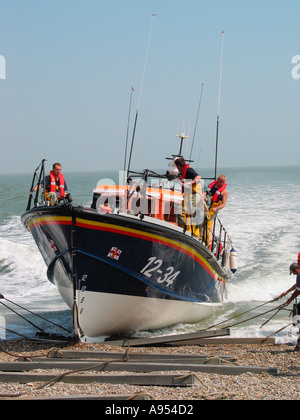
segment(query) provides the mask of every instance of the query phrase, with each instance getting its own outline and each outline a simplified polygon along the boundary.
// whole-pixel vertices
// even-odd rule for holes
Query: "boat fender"
[[[233,247],[230,252],[230,271],[231,269],[232,273],[235,273],[237,270],[237,253],[235,249]]]

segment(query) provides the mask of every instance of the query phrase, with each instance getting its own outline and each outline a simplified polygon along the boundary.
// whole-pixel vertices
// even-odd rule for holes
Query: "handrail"
[[[215,256],[218,261],[220,260],[220,257],[222,257],[221,263],[224,267],[226,264],[225,258],[228,250],[228,245],[230,251],[232,244],[228,234],[217,215],[216,215],[214,219],[212,228],[209,233],[207,226],[208,220],[206,216],[203,225],[203,233],[202,242]],[[215,232],[219,227],[219,234]]]
[[[31,186],[28,201],[26,211],[30,210],[32,207],[32,200],[34,200],[34,206],[38,205],[40,193],[40,189],[42,185],[45,186],[45,163],[46,159],[43,159],[39,165],[35,170],[34,174],[33,175]],[[40,196],[44,195],[44,202],[45,200],[45,189],[44,187],[44,192]],[[39,174],[37,176],[37,174],[39,170]],[[43,183],[41,183],[41,180],[43,180]],[[34,191],[35,193],[35,198],[34,195]],[[35,190],[36,187],[36,192]]]

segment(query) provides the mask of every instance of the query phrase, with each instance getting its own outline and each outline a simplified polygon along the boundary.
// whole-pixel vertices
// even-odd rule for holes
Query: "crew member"
[[[192,168],[185,161],[184,157],[177,157],[174,162],[179,172],[179,178],[183,184],[182,189],[184,196],[182,203],[182,213],[178,215],[178,225],[186,229],[192,233],[194,237],[199,238],[199,227],[202,222],[200,219],[200,206],[202,197],[201,194],[201,176]]]
[[[62,173],[62,165],[58,162],[53,164],[53,168],[49,175],[45,177],[46,191],[46,199],[53,205],[59,200],[65,198],[70,202],[74,201],[73,200],[69,192],[68,193],[68,188],[66,182]],[[43,179],[40,186],[43,187]]]
[[[207,217],[207,237],[206,239],[207,245],[211,244],[211,235],[213,222],[216,216],[217,212],[225,207],[228,197],[228,192],[226,188],[227,187],[226,180],[226,175],[220,175],[217,180],[209,184],[205,189],[204,195],[204,199],[209,209],[209,213]]]
[[[285,305],[288,305],[295,299],[300,295],[300,267],[299,263],[292,263],[290,266],[290,275],[292,274],[296,275],[296,284],[291,287],[290,289],[283,293],[282,293],[280,297],[286,296],[289,293],[293,291],[293,293],[290,297],[286,302]],[[300,302],[298,305],[294,305],[293,312],[293,316],[297,316],[296,320],[300,314]],[[300,327],[299,330],[298,334],[299,336],[295,350],[300,352]],[[298,259],[299,261],[299,257],[298,255]]]
[[[296,279],[296,284],[291,287],[290,289],[280,295],[283,297],[287,295],[289,293],[293,291],[295,291],[294,292],[288,300],[287,299],[286,305],[290,304],[299,294],[300,296],[300,266],[296,263],[292,263],[290,266],[290,275],[293,274],[297,276]]]

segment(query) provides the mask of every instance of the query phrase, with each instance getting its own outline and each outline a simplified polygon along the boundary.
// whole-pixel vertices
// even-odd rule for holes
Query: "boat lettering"
[[[178,271],[174,273],[174,267],[169,267],[166,271],[163,278],[159,277],[157,280],[158,283],[162,283],[166,282],[167,287],[168,286],[172,285],[177,276],[180,274],[180,271]]]
[[[164,270],[161,270],[160,267],[162,266],[163,262],[162,260],[157,258],[158,257],[150,257],[146,266],[142,268],[140,272],[146,276],[146,277],[151,278],[153,274],[160,274],[160,275],[157,279],[157,283],[166,283],[167,287],[172,285],[174,281],[180,273],[180,271],[174,272],[175,268],[171,266]]]
[[[140,272],[144,274],[145,276],[149,278],[152,276],[152,272],[158,270],[162,264],[164,262],[161,260],[156,258],[156,257],[152,257],[147,260],[149,261],[148,263]],[[150,269],[147,268],[150,267],[152,263],[156,264],[156,266]],[[161,272],[160,270],[159,272]]]
[[[86,281],[86,280],[88,276],[89,275],[84,274],[80,280],[79,278],[79,290],[80,288],[83,292],[84,287],[85,287],[87,286],[82,286],[81,283]]]

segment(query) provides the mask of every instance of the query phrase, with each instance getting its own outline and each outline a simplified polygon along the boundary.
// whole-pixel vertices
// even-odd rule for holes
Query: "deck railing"
[[[33,177],[29,195],[26,211],[30,210],[33,206],[37,206],[40,202],[45,202],[45,194],[43,189],[42,193],[40,190],[42,185],[45,185],[45,163],[46,159],[43,159],[39,165],[35,170]]]
[[[201,239],[203,244],[213,253],[218,261],[221,260],[221,263],[224,267],[227,263],[226,259],[229,258],[230,251],[232,247],[232,243],[226,230],[217,215],[216,215],[213,221],[212,227],[209,230],[208,225],[208,221],[207,217],[205,217],[202,228],[201,226],[202,237]]]

